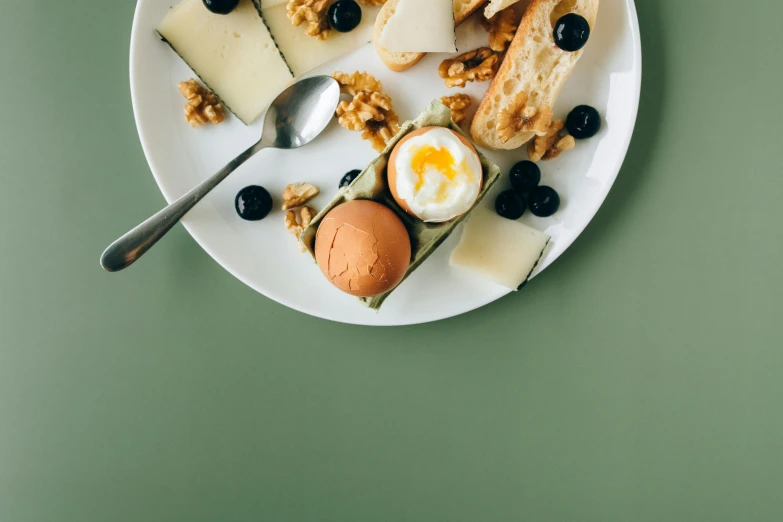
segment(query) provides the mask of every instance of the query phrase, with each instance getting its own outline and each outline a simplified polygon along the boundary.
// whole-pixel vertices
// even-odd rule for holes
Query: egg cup
[[[334,208],[344,202],[356,199],[363,199],[375,201],[388,207],[401,219],[409,234],[411,242],[411,262],[403,281],[431,255],[450,235],[455,229],[472,211],[488,193],[501,176],[501,169],[477,150],[482,168],[482,188],[471,210],[460,216],[447,222],[435,223],[427,223],[409,214],[396,203],[389,187],[386,173],[390,155],[397,143],[410,133],[422,128],[435,126],[448,128],[464,137],[472,144],[470,137],[452,122],[450,110],[436,99],[419,117],[402,125],[400,131],[387,145],[384,151],[362,171],[360,175],[347,187],[342,189],[328,205],[324,207],[305,229],[300,237],[302,242],[315,260],[315,241],[317,230],[324,216]],[[364,297],[358,298],[366,307],[378,311],[393,290],[373,297]]]

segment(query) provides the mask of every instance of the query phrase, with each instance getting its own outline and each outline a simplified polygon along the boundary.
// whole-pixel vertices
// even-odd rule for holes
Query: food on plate
[[[392,0],[393,5],[388,6],[388,15],[378,40],[378,45],[389,52],[397,53],[457,52],[456,42],[454,10],[453,0],[428,0],[424,2],[420,0]]]
[[[516,221],[505,219],[485,208],[475,209],[465,225],[460,242],[451,255],[450,264],[455,267],[464,269],[488,278],[501,285],[515,291],[525,284],[541,258],[550,240],[550,236]]]
[[[359,199],[375,201],[391,209],[400,219],[406,227],[411,243],[411,263],[405,275],[411,274],[438,248],[469,213],[444,223],[426,223],[402,210],[395,201],[387,183],[387,168],[391,151],[397,143],[410,133],[422,128],[435,126],[448,128],[464,136],[461,130],[452,122],[449,109],[435,100],[417,119],[403,123],[400,131],[390,142],[385,150],[348,186],[338,192],[331,203],[327,205],[304,231],[301,238],[306,248],[315,256],[315,236],[323,216],[334,208],[348,201]],[[479,153],[483,180],[481,191],[477,199],[477,204],[489,192],[500,177],[500,170],[495,164]],[[361,302],[370,309],[378,310],[392,292],[386,292],[370,298],[360,298]]]
[[[332,77],[340,84],[341,92],[354,96],[361,92],[365,92],[370,93],[383,91],[383,84],[372,75],[366,72],[362,72],[356,71],[352,73],[338,72],[333,72]]]
[[[547,160],[557,158],[561,153],[575,148],[575,141],[573,137],[568,134],[564,130],[565,125],[563,120],[556,120],[551,122],[545,134],[541,135],[536,135],[533,140],[528,142],[528,155],[531,161]]]
[[[484,12],[484,16],[488,19],[494,16],[500,12],[509,8],[513,5],[519,2],[521,0],[490,0]]]
[[[539,186],[530,190],[528,197],[528,203],[531,213],[539,217],[549,217],[556,213],[560,207],[560,199],[559,195],[553,188],[546,186]]]
[[[288,210],[303,206],[317,196],[320,192],[319,188],[309,183],[293,183],[286,186],[282,196],[283,200],[282,210]]]
[[[450,129],[442,127],[424,127],[408,134],[396,144],[391,154],[387,170],[388,185],[392,195],[399,206],[408,213],[428,223],[438,223],[448,221],[465,214],[472,208],[481,191],[483,178],[481,162],[475,149],[465,137]]]
[[[328,12],[331,0],[289,0],[286,5],[287,16],[293,26],[298,27],[306,22],[307,26],[305,32],[306,35],[323,40],[330,34],[331,30],[328,17]]]
[[[473,99],[470,95],[462,93],[441,97],[441,103],[448,107],[451,111],[452,116],[452,120],[456,125],[460,125],[467,120],[467,111],[473,103]]]
[[[160,24],[158,31],[160,35],[237,117],[245,123],[250,123],[262,113],[281,90],[291,82],[293,77],[267,28],[249,0],[241,0],[237,8],[227,15],[216,15],[208,11],[201,0],[185,0],[170,11]]]
[[[500,142],[505,143],[512,139],[521,132],[531,132],[537,135],[545,134],[550,127],[553,111],[549,105],[543,104],[537,107],[528,104],[529,100],[528,94],[523,91],[517,94],[512,103],[500,111],[495,129]]]
[[[515,191],[521,195],[525,194],[535,187],[539,185],[541,180],[541,171],[537,164],[531,161],[520,161],[514,165],[510,171],[509,177],[512,186]]]
[[[399,119],[393,110],[391,98],[387,95],[382,93],[371,93],[361,92],[354,96],[353,100],[340,102],[336,111],[336,115],[341,126],[349,130],[362,132],[362,139],[370,141],[374,149],[380,152],[399,129]]]
[[[554,33],[554,40],[556,45],[564,51],[573,52],[580,50],[585,46],[589,38],[590,32],[590,25],[586,19],[577,13],[570,13],[563,16],[555,22]]]
[[[399,130],[399,118],[393,109],[391,97],[383,93],[383,85],[369,73],[357,71],[351,74],[336,72],[332,75],[341,86],[342,91],[353,96],[351,101],[341,101],[337,108],[336,115],[341,126],[349,130],[362,132],[362,139],[368,140],[377,151],[383,151],[388,143]]]
[[[441,77],[445,79],[445,83],[447,87],[464,87],[468,82],[477,81],[487,81],[493,78],[497,72],[500,62],[500,54],[487,47],[483,47],[462,54],[456,57],[444,60],[439,67],[438,72]]]
[[[499,216],[514,220],[520,218],[528,207],[534,215],[540,217],[549,217],[558,211],[560,206],[560,197],[554,189],[548,186],[539,186],[541,179],[541,171],[537,164],[530,161],[520,161],[512,167],[509,175],[511,184],[513,190],[508,190],[500,194],[496,200],[496,211]]]
[[[329,7],[328,16],[331,27],[339,32],[344,33],[352,31],[360,24],[362,17],[362,12],[361,7],[357,4],[355,0],[338,0]]]
[[[252,0],[263,9],[284,5],[287,17],[293,27],[298,27],[306,23],[305,35],[321,40],[330,38],[332,28],[341,33],[353,31],[365,16],[359,4],[354,0]],[[385,0],[360,0],[365,6],[381,6]],[[373,17],[377,14],[378,10],[370,10]]]
[[[307,183],[299,182],[287,185],[282,195],[282,210],[287,211],[285,215],[285,226],[288,231],[296,237],[301,251],[305,251],[304,247],[299,239],[302,232],[310,223],[317,213],[315,210],[306,205],[320,193],[320,189],[314,185]]]
[[[509,7],[490,17],[481,19],[482,26],[489,32],[489,39],[490,47],[493,51],[500,52],[504,52],[513,39],[518,28],[519,20],[513,8]]]
[[[294,76],[299,77],[313,69],[359,48],[372,40],[373,22],[380,8],[371,6],[362,7],[362,15],[359,24],[352,30],[348,32],[332,31],[327,38],[323,40],[308,36],[303,28],[293,26],[287,15],[287,6],[285,1],[271,2],[267,0],[254,0],[258,13],[262,16],[283,56]]]
[[[202,0],[207,9],[213,13],[218,14],[228,14],[234,10],[239,5],[239,0]]]
[[[237,195],[235,199],[235,208],[239,216],[243,219],[249,221],[258,221],[264,219],[270,212],[273,206],[273,201],[269,192],[264,188],[260,186],[249,186],[242,189]]]
[[[303,30],[292,25],[287,16],[286,0],[240,0],[236,8],[227,14],[218,16],[208,10],[202,0],[184,0],[167,14],[158,28],[158,33],[240,120],[247,124],[258,118],[273,100],[291,81],[312,69],[361,47],[372,39],[373,20],[380,7],[363,7],[361,21],[355,29],[349,32],[336,32],[325,41],[307,36]]]
[[[471,135],[478,144],[487,148],[512,150],[520,147],[535,136],[544,132],[541,125],[515,124],[509,128],[509,118],[501,119],[501,113],[530,119],[530,115],[541,114],[551,110],[564,84],[584,51],[568,52],[556,47],[554,39],[554,23],[563,16],[572,12],[584,17],[591,27],[595,24],[599,0],[534,0],[525,13],[504,60],[479,106],[471,126]],[[526,93],[524,103],[520,103],[521,93]],[[542,125],[546,119],[542,117],[539,121]]]
[[[406,227],[394,212],[382,204],[367,200],[352,200],[335,207],[324,216],[318,227],[315,243],[315,258],[324,276],[336,287],[346,293],[359,297],[372,297],[391,291],[403,280],[410,264],[411,256],[411,244]]]
[[[587,139],[593,137],[600,131],[601,125],[601,117],[598,111],[593,107],[586,105],[580,105],[573,109],[568,115],[566,121],[566,127],[570,135],[577,139]]]
[[[186,98],[187,102],[184,108],[185,119],[189,123],[191,127],[195,128],[208,123],[219,124],[224,121],[225,115],[225,111],[223,106],[212,92],[202,86],[193,78],[185,82],[180,82],[178,86],[179,92]]]
[[[382,45],[381,39],[386,25],[394,13],[399,0],[388,0],[376,18],[372,38],[378,55],[389,69],[398,72],[406,70],[418,63],[427,54],[422,52],[391,52]],[[484,4],[487,0],[453,0],[453,18],[456,25],[461,24],[474,12]],[[420,0],[416,0],[416,3],[425,4]]]
[[[506,190],[498,195],[495,202],[495,209],[498,215],[504,218],[512,220],[516,220],[522,217],[526,210],[526,203],[524,198],[514,190]]]
[[[347,187],[361,174],[361,170],[355,169],[357,170],[352,170],[345,174],[341,179],[339,185],[340,189]]]
[[[341,126],[360,133],[381,154],[365,170],[350,170],[339,180],[339,192],[320,213],[309,205],[321,191],[310,183],[290,183],[281,196],[285,227],[298,241],[301,249],[310,253],[326,278],[337,288],[356,297],[368,307],[377,311],[398,285],[417,268],[465,221],[462,238],[451,256],[451,265],[481,274],[511,289],[519,289],[529,278],[550,240],[549,236],[517,222],[528,210],[537,217],[550,217],[560,209],[560,196],[553,188],[541,185],[541,170],[534,162],[553,158],[599,132],[602,121],[598,111],[584,104],[573,109],[565,120],[554,118],[553,108],[562,87],[581,56],[595,22],[599,0],[532,0],[520,22],[513,5],[520,0],[490,0],[482,24],[489,33],[489,45],[442,60],[437,72],[448,87],[465,87],[468,82],[492,81],[469,128],[476,143],[492,149],[516,149],[526,144],[530,161],[519,161],[510,171],[510,189],[500,193],[494,201],[495,212],[477,206],[501,176],[499,168],[480,153],[458,125],[466,121],[474,100],[462,92],[434,101],[417,119],[402,124],[382,83],[368,72],[333,73],[345,96],[334,113]],[[246,123],[254,121],[291,80],[372,40],[380,57],[391,70],[402,71],[416,64],[428,52],[457,52],[455,28],[488,0],[182,0],[160,23],[159,34],[192,68],[206,87],[192,79],[178,85],[187,102],[184,113],[191,126],[224,121],[226,107]],[[237,194],[234,207],[242,220],[262,220],[272,211],[273,199],[264,187],[248,186]]]
[[[315,210],[307,206],[290,210],[285,213],[285,228],[296,238],[301,252],[305,252],[306,250],[300,239],[300,237],[303,231],[311,222],[317,214]]]

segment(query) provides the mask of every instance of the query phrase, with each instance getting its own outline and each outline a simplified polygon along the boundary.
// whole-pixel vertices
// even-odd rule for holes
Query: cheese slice
[[[208,11],[201,0],[185,0],[169,12],[158,28],[159,33],[205,83],[239,119],[248,124],[257,119],[280,92],[293,80],[293,76],[263,21],[259,16],[251,0],[241,0],[238,8],[228,15],[217,15]]]
[[[516,290],[525,283],[538,263],[551,238],[547,235],[521,223],[504,218],[485,208],[476,208],[465,224],[460,242],[451,255],[450,262],[452,266],[472,271],[512,290]]]
[[[324,41],[307,35],[304,26],[294,27],[287,16],[285,4],[266,8],[268,0],[261,0],[262,15],[285,59],[291,69],[296,76],[300,76],[317,67],[357,49],[371,41],[375,19],[380,9],[379,7],[362,7],[362,18],[360,24],[350,32],[341,33],[333,29]]]
[[[454,10],[453,0],[398,0],[394,12],[387,21],[379,39],[379,45],[390,52],[453,52],[457,50],[456,44]]]
[[[519,2],[521,0],[490,0],[489,5],[485,9],[484,15],[486,18],[490,18],[501,11]]]

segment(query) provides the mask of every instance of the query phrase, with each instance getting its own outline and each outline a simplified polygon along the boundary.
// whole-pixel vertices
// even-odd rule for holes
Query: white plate
[[[303,149],[294,151],[262,151],[223,183],[182,221],[195,240],[222,266],[253,289],[285,305],[308,314],[340,322],[370,325],[400,325],[434,321],[470,311],[506,295],[508,290],[448,267],[449,254],[459,237],[459,231],[394,292],[377,315],[329,285],[309,256],[300,254],[293,238],[285,231],[281,211],[257,223],[242,221],[234,211],[234,195],[245,186],[259,183],[278,196],[288,182],[307,181],[320,186],[322,191],[314,206],[325,205],[337,191],[337,184],[346,171],[364,167],[377,153],[355,133],[343,129],[335,122],[321,137]],[[628,148],[637,115],[641,81],[641,46],[634,0],[602,0],[595,30],[588,47],[554,109],[562,117],[576,104],[591,104],[605,117],[601,134],[555,160],[542,163],[543,183],[555,187],[562,197],[562,208],[553,218],[543,219],[526,214],[522,221],[553,236],[553,241],[536,273],[545,269],[569,247],[591,220],[606,197],[618,173]],[[260,124],[245,127],[235,116],[218,126],[192,129],[184,121],[177,83],[193,76],[189,69],[153,32],[172,4],[172,0],[138,0],[131,40],[130,63],[131,92],[138,131],[147,160],[164,197],[170,202],[216,171],[260,137]],[[382,81],[402,119],[413,119],[435,98],[458,91],[446,88],[436,69],[443,56],[431,55],[406,73],[391,73],[375,54],[371,44],[354,53],[318,69],[310,74],[329,74],[335,71],[368,70]],[[486,34],[474,21],[459,28],[460,49],[467,50],[486,44]],[[527,157],[522,151],[487,154],[507,172],[513,163]],[[480,98],[488,83],[470,84],[466,91]],[[507,188],[507,181],[502,180],[496,190]],[[483,204],[492,205],[493,197],[488,197]]]

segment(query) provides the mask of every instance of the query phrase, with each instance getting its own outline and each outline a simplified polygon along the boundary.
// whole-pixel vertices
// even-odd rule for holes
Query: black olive
[[[241,190],[236,197],[235,202],[235,207],[238,214],[242,219],[250,221],[259,221],[266,217],[270,212],[273,205],[273,201],[271,196],[265,188],[258,186],[248,186]]]
[[[585,18],[575,13],[569,13],[560,18],[555,24],[554,33],[555,44],[564,51],[573,52],[580,50],[586,45],[590,35],[590,26]]]
[[[558,194],[553,188],[546,186],[540,186],[531,190],[528,196],[528,202],[531,212],[538,217],[547,217],[551,216],[557,212],[560,206],[560,198]]]
[[[536,164],[530,161],[520,161],[511,168],[510,175],[511,186],[520,194],[526,193],[533,188],[539,185],[541,178],[541,170]]]
[[[332,27],[339,32],[345,33],[353,30],[360,24],[362,17],[362,12],[361,7],[357,4],[355,0],[339,0],[330,6],[328,13],[329,20]]]
[[[513,220],[519,219],[524,213],[526,209],[526,204],[524,198],[512,190],[507,190],[498,195],[495,204],[496,212],[502,217]]]
[[[358,176],[361,172],[361,170],[352,170],[343,176],[339,184],[339,188],[344,188],[350,185]]]
[[[601,127],[601,117],[599,113],[595,108],[585,105],[580,105],[573,109],[567,117],[566,123],[566,127],[570,135],[577,139],[587,139],[596,135],[599,131]]]
[[[213,13],[225,15],[230,13],[235,10],[239,3],[239,0],[202,0],[207,9]]]

